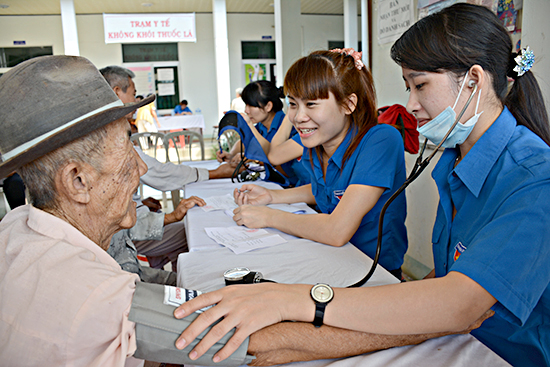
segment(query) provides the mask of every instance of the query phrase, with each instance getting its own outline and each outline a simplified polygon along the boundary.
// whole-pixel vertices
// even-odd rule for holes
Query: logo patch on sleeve
[[[455,247],[454,249],[455,249],[454,255],[453,257],[454,261],[457,261],[460,256],[467,248],[460,242],[458,242]]]
[[[341,200],[345,192],[345,190],[335,190],[334,192],[333,190],[334,197],[338,199],[339,200]]]

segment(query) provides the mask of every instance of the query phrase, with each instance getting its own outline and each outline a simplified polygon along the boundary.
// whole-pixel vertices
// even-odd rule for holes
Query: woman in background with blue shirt
[[[274,137],[285,119],[285,113],[283,112],[282,91],[271,82],[264,80],[250,82],[243,90],[241,96],[246,105],[244,114],[241,114],[250,126],[253,133],[267,156],[271,141]],[[301,156],[297,155],[274,165],[288,178],[291,186],[298,186],[308,182],[308,176],[303,174],[301,165],[297,159]],[[226,161],[230,161],[232,165],[236,166],[241,159],[241,142],[239,139],[233,146],[229,152],[216,151],[217,160],[221,162]],[[292,130],[291,136],[296,134],[296,130]]]

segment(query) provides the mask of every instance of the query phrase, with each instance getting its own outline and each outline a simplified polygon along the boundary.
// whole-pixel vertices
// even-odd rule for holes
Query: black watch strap
[[[319,327],[323,325],[323,322],[325,310],[327,303],[316,303],[315,316],[314,315],[313,325],[318,328]]]

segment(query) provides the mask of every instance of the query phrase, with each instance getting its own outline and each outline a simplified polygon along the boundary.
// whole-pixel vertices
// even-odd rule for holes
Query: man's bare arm
[[[269,326],[251,335],[248,349],[248,353],[257,357],[250,366],[267,366],[292,362],[325,359],[342,358],[390,348],[393,347],[418,344],[426,340],[456,333],[451,332],[411,335],[391,335],[373,334],[331,327],[326,325],[316,329],[311,323],[293,322],[286,322]],[[478,320],[467,329],[460,333],[465,334],[481,326],[482,322],[493,315],[493,311],[489,310]]]

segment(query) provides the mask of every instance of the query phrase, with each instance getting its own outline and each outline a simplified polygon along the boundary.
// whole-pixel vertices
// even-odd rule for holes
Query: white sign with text
[[[146,43],[169,42],[196,42],[195,13],[178,13],[176,14],[103,14],[104,25],[105,43]]]
[[[414,11],[413,4],[413,0],[379,0],[378,5],[378,43],[381,44],[392,42],[399,38],[413,23]]]

